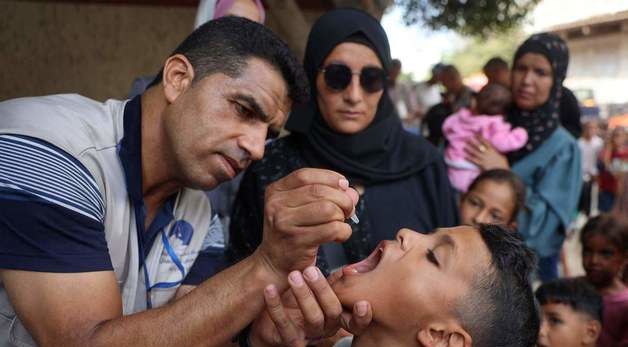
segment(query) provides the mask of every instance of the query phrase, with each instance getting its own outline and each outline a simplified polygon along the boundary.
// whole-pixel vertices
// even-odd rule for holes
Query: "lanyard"
[[[144,227],[145,208],[143,204],[134,204],[135,217],[137,230],[139,251],[140,255],[140,266],[143,270],[144,274],[146,291],[146,306],[148,310],[152,308],[151,290],[154,288],[170,288],[175,287],[182,283],[182,282],[185,277],[185,269],[181,261],[172,247],[166,234],[165,227],[161,231],[161,239],[167,253],[181,274],[181,279],[174,282],[159,282],[152,285],[151,286],[147,265],[145,260],[148,255],[145,250],[144,237],[145,228]],[[176,221],[174,225],[176,226]]]

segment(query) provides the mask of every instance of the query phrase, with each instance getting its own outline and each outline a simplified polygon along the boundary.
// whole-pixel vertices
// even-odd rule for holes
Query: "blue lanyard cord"
[[[154,288],[171,288],[180,285],[185,277],[185,269],[182,263],[174,250],[170,244],[168,239],[164,230],[162,230],[161,235],[162,240],[165,249],[168,254],[181,273],[181,280],[173,282],[159,282],[151,286],[147,268],[145,262],[143,268],[145,277],[147,292],[146,291],[147,306],[148,310],[152,308],[152,301],[150,295],[151,290]]]

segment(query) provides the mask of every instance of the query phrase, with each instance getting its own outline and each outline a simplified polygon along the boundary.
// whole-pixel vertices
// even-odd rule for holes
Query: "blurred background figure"
[[[417,83],[414,87],[414,92],[417,102],[417,116],[419,120],[419,129],[420,127],[420,123],[430,108],[435,105],[440,103],[442,100],[440,80],[441,82],[440,76],[444,66],[443,64],[437,63],[432,67],[430,78],[422,82]]]
[[[609,214],[602,214],[590,219],[582,229],[580,239],[582,246],[582,260],[586,275],[586,280],[595,287],[599,294],[603,297],[604,305],[603,326],[598,346],[603,347],[628,346],[628,289],[622,279],[622,272],[626,264],[628,252],[628,226],[624,216]]]
[[[582,136],[578,140],[578,145],[580,149],[582,157],[582,163],[583,185],[579,205],[579,209],[586,217],[597,214],[598,205],[597,201],[598,195],[597,193],[598,189],[597,185],[598,169],[597,161],[600,153],[604,145],[604,141],[598,135],[598,123],[597,119],[587,119],[584,123]]]
[[[444,149],[444,138],[442,130],[442,126],[448,116],[462,108],[471,106],[473,92],[469,87],[464,84],[460,73],[456,67],[452,65],[444,65],[439,75],[440,81],[445,89],[442,102],[431,107],[425,116],[422,126],[422,134],[433,144],[441,149]]]
[[[230,15],[233,16],[244,17],[262,24],[265,22],[265,11],[261,0],[200,0],[194,26],[196,28],[210,20]]]
[[[626,214],[627,211],[623,201],[626,189],[625,184],[625,177],[628,171],[628,146],[627,142],[626,129],[622,127],[616,127],[611,132],[600,154],[600,166],[601,168],[599,178],[599,209],[603,212],[610,212],[615,206],[615,211],[619,213]]]
[[[402,69],[402,62],[398,59],[393,59],[391,65],[388,77],[388,94],[394,105],[398,115],[403,123],[404,128],[414,133],[418,133],[419,119],[417,100],[413,90],[409,84],[405,81],[399,79]]]
[[[444,102],[451,109],[451,113],[458,111],[461,107],[470,107],[471,103],[471,99],[473,95],[473,91],[463,83],[462,77],[458,69],[453,65],[445,65],[441,73],[441,84],[445,87]]]
[[[482,69],[487,78],[487,84],[494,83],[500,84],[506,87],[510,88],[510,69],[507,62],[502,58],[497,56],[488,60]]]
[[[578,100],[572,91],[563,85],[562,89],[559,110],[559,120],[562,126],[575,138],[579,138],[582,132],[581,115],[582,111]]]

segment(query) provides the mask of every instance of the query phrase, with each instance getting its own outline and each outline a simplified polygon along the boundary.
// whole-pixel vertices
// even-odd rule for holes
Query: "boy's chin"
[[[335,293],[342,306],[346,309],[350,310],[356,302],[363,300],[369,301],[368,293],[364,291],[360,285],[360,281],[356,281],[356,279],[343,277],[332,285],[332,289]]]

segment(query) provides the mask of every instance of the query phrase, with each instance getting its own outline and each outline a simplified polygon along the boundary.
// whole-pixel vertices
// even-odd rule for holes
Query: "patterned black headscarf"
[[[563,40],[554,34],[543,33],[533,35],[524,42],[518,49],[515,54],[513,61],[513,68],[521,57],[527,53],[534,53],[543,55],[550,63],[552,67],[553,83],[548,100],[541,106],[534,110],[523,110],[519,108],[514,104],[509,114],[509,121],[515,127],[522,127],[527,130],[529,139],[527,144],[519,150],[508,154],[509,162],[515,162],[537,149],[546,139],[550,137],[555,130],[559,125],[559,108],[562,92],[562,84],[566,76],[569,59],[569,54],[567,46]]]

